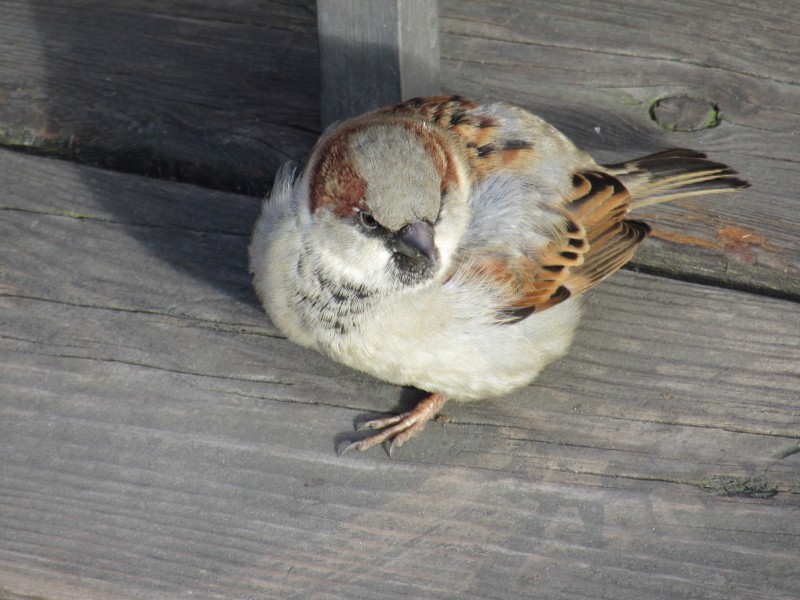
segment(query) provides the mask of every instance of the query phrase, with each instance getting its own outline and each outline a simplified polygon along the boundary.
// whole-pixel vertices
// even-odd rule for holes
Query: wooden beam
[[[439,57],[438,2],[434,0],[317,0],[321,72],[321,114],[323,125],[414,96],[435,94],[439,92]]]
[[[259,199],[77,165],[0,149],[0,509],[0,596],[3,600],[179,598],[301,598],[322,589],[326,598],[613,598],[617,600],[684,598],[796,598],[800,583],[797,550],[800,545],[800,435],[800,314],[798,303],[623,271],[586,296],[585,315],[569,354],[550,366],[535,383],[504,398],[447,405],[445,416],[389,459],[380,449],[336,457],[337,445],[354,439],[353,422],[401,409],[403,390],[358,373],[285,339],[262,313],[245,266],[251,226],[261,208]]]

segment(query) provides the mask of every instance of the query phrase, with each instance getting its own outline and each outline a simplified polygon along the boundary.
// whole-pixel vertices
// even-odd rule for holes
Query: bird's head
[[[467,197],[471,183],[467,162],[447,133],[410,118],[381,116],[367,117],[346,122],[319,140],[294,191],[298,224],[308,249],[318,254],[328,276],[344,277],[345,281],[374,289],[393,290],[426,285],[447,273],[470,217]]]

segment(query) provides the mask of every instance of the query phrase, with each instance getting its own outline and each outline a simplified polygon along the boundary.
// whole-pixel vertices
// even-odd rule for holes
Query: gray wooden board
[[[3,0],[0,31],[0,142],[96,165],[259,195],[268,190],[276,169],[287,160],[302,160],[319,133],[319,73],[314,0],[222,3],[209,0],[166,2],[140,0],[106,3],[89,0]]]
[[[317,10],[321,79],[321,115],[323,126],[412,97],[436,95],[440,90],[438,29],[438,4],[436,0],[317,0]]]
[[[250,287],[243,257],[259,202],[244,197],[0,151],[0,519],[0,594],[58,598],[270,597],[371,598],[793,598],[800,586],[797,550],[800,540],[800,312],[792,302],[628,272],[620,273],[587,297],[585,317],[570,355],[549,368],[537,383],[502,399],[445,406],[446,423],[435,423],[390,459],[380,450],[337,458],[336,446],[351,437],[354,420],[397,409],[405,393],[287,342],[261,313]]]
[[[659,206],[639,213],[655,226],[654,235],[659,240],[638,254],[637,263],[645,269],[793,298],[800,298],[800,223],[797,192],[800,119],[796,107],[800,91],[800,69],[796,50],[800,45],[800,20],[792,4],[779,0],[757,3],[684,0],[667,3],[636,0],[543,2],[524,0],[440,0],[442,86],[446,91],[513,101],[546,118],[601,161],[613,162],[672,146],[698,148],[735,167],[754,186],[744,194]],[[718,107],[720,124],[710,129],[695,121],[696,131],[668,131],[650,118],[654,101],[686,96]]]
[[[617,161],[671,146],[686,146],[706,151],[737,168],[754,186],[742,194],[648,209],[642,215],[654,226],[654,240],[638,254],[636,265],[646,271],[794,299],[800,298],[800,223],[796,190],[798,178],[798,63],[795,48],[800,47],[800,25],[790,3],[774,0],[753,4],[686,0],[670,3],[636,0],[551,2],[523,0],[441,0],[441,80],[446,91],[516,102],[547,118],[603,161]],[[246,1],[222,8],[216,2],[156,2],[141,0],[114,3],[6,0],[0,29],[0,142],[89,163],[256,195],[266,193],[277,166],[285,160],[303,161],[319,131],[320,83],[314,2]],[[674,114],[676,124],[697,131],[671,132],[654,123],[649,113],[656,99],[680,100],[683,96],[719,106],[720,125],[703,129],[703,111]]]

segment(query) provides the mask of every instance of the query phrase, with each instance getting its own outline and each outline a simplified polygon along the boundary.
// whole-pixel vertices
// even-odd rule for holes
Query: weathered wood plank
[[[668,3],[636,0],[545,2],[522,0],[441,0],[443,89],[480,97],[489,96],[513,101],[545,117],[600,160],[616,161],[671,146],[683,146],[704,150],[739,170],[754,186],[744,194],[652,208],[642,215],[655,224],[656,244],[649,243],[637,257],[637,264],[652,271],[796,299],[800,297],[800,232],[795,183],[800,175],[797,134],[800,128],[795,99],[800,95],[798,60],[787,48],[800,48],[800,23],[796,14],[783,2],[724,4],[690,0]],[[715,108],[717,127],[697,122],[695,131],[670,131],[653,121],[650,110],[659,99],[691,97]]]
[[[246,252],[250,229],[260,207],[255,199],[190,187],[168,186],[162,182],[138,177],[124,177],[108,172],[0,151],[5,168],[0,171],[15,176],[0,182],[7,194],[2,198],[4,251],[3,291],[10,295],[130,311],[154,312],[181,318],[201,319],[228,325],[246,325],[278,335],[258,309],[246,269]],[[745,294],[734,295],[704,287],[678,285],[674,294],[661,287],[656,306],[643,315],[617,318],[604,317],[602,323],[611,323],[603,334],[611,336],[616,327],[632,338],[625,358],[617,342],[618,367],[632,368],[629,357],[638,355],[641,343],[656,344],[649,336],[650,329],[685,332],[686,338],[661,340],[684,363],[697,365],[698,382],[706,376],[699,367],[707,362],[709,369],[724,368],[727,358],[714,352],[694,364],[696,349],[706,344],[728,343],[757,359],[773,343],[786,353],[791,367],[799,314],[794,303],[779,303],[785,310],[771,318],[759,315],[769,300]],[[792,389],[793,373],[778,354],[756,362],[764,377],[755,381],[766,390]],[[767,346],[758,345],[749,350],[741,347],[748,333],[768,333]],[[702,308],[706,296],[724,304],[727,298],[735,298],[735,311]],[[648,297],[652,289],[638,290],[634,282],[618,293],[620,305],[626,296]],[[656,397],[664,392],[662,385],[674,385],[675,374],[667,371],[664,382],[652,385]],[[613,386],[608,394],[615,398],[622,391]],[[641,410],[644,398],[632,395]],[[680,324],[688,319],[698,322],[688,327]]]
[[[551,481],[549,469],[513,473],[527,462],[522,456],[506,468],[467,468],[439,462],[432,450],[411,462],[376,457],[334,458],[324,426],[350,418],[346,409],[261,400],[231,390],[225,393],[179,374],[141,369],[129,364],[60,359],[49,364],[40,357],[19,355],[9,367],[16,405],[4,410],[3,441],[4,538],[0,558],[4,583],[19,592],[41,594],[62,581],[78,587],[85,597],[102,597],[105,589],[126,597],[155,597],[190,591],[198,597],[301,596],[310,589],[326,591],[327,597],[458,597],[517,598],[598,597],[621,598],[710,597],[790,598],[798,583],[796,505],[775,499],[729,498],[683,485],[653,481],[601,485],[584,476],[565,483]],[[36,388],[35,378],[45,376],[61,393]]]
[[[251,2],[221,5],[213,1],[164,3],[142,0],[114,3],[10,0],[3,3],[0,38],[0,142],[103,167],[260,195],[268,190],[276,169],[287,160],[302,160],[319,133],[319,77],[314,0]]]
[[[742,156],[754,155],[796,161],[793,133],[800,122],[791,105],[798,86],[798,67],[794,55],[785,49],[797,47],[800,34],[797,17],[784,2],[766,2],[757,7],[743,2],[721,5],[706,0],[663,3],[628,0],[552,3],[522,0],[498,0],[493,2],[441,0],[443,78],[446,87],[483,95],[487,88],[534,109],[595,151],[638,149],[644,151],[653,147],[654,136],[671,141],[698,140]],[[685,93],[718,104],[723,126],[672,134],[654,123],[649,114],[651,100]]]
[[[438,0],[318,0],[317,5],[321,78],[321,110],[323,126],[412,97],[434,95],[440,90]]]
[[[654,240],[639,253],[636,264],[644,270],[793,299],[800,299],[800,222],[796,208],[795,183],[800,174],[797,164],[797,60],[787,49],[800,46],[798,18],[779,0],[758,5],[685,1],[666,5],[655,1],[619,0],[614,2],[446,1],[441,4],[443,84],[448,91],[514,101],[546,117],[602,160],[614,161],[669,146],[680,145],[703,149],[740,170],[754,185],[745,194],[651,209],[644,216],[655,223]],[[286,159],[301,161],[319,133],[319,76],[315,3],[241,2],[221,10],[215,3],[159,3],[140,1],[105,6],[92,2],[51,2],[41,6],[26,0],[6,1],[0,33],[0,143],[32,148],[91,163],[258,195],[265,193],[278,165]],[[653,121],[650,110],[658,99],[691,97],[718,107],[719,126],[692,131],[667,131]],[[659,115],[663,126],[671,116],[662,106]]]
[[[260,312],[249,286],[243,257],[257,202],[239,196],[0,152],[0,173],[39,173],[38,181],[10,187],[0,200],[0,521],[0,582],[12,593],[57,598],[159,598],[190,592],[196,597],[306,597],[314,589],[323,597],[648,598],[685,597],[790,598],[800,584],[798,507],[800,503],[800,348],[800,315],[796,303],[623,272],[592,294],[571,355],[549,368],[537,384],[502,399],[447,407],[448,424],[435,424],[390,460],[379,451],[337,459],[334,448],[363,414],[395,409],[402,392],[286,342]]]

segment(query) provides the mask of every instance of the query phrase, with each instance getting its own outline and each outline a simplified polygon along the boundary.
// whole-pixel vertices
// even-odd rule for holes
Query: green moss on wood
[[[712,128],[720,125],[721,119],[719,107],[717,103],[706,99],[698,98],[687,95],[678,95],[676,96],[661,96],[651,99],[648,104],[648,112],[652,120],[661,128],[673,132],[689,132]]]
[[[714,475],[707,480],[699,483],[699,487],[713,492],[720,496],[740,497],[766,499],[774,497],[778,492],[777,486],[766,481],[760,478],[740,476],[728,476]]]

